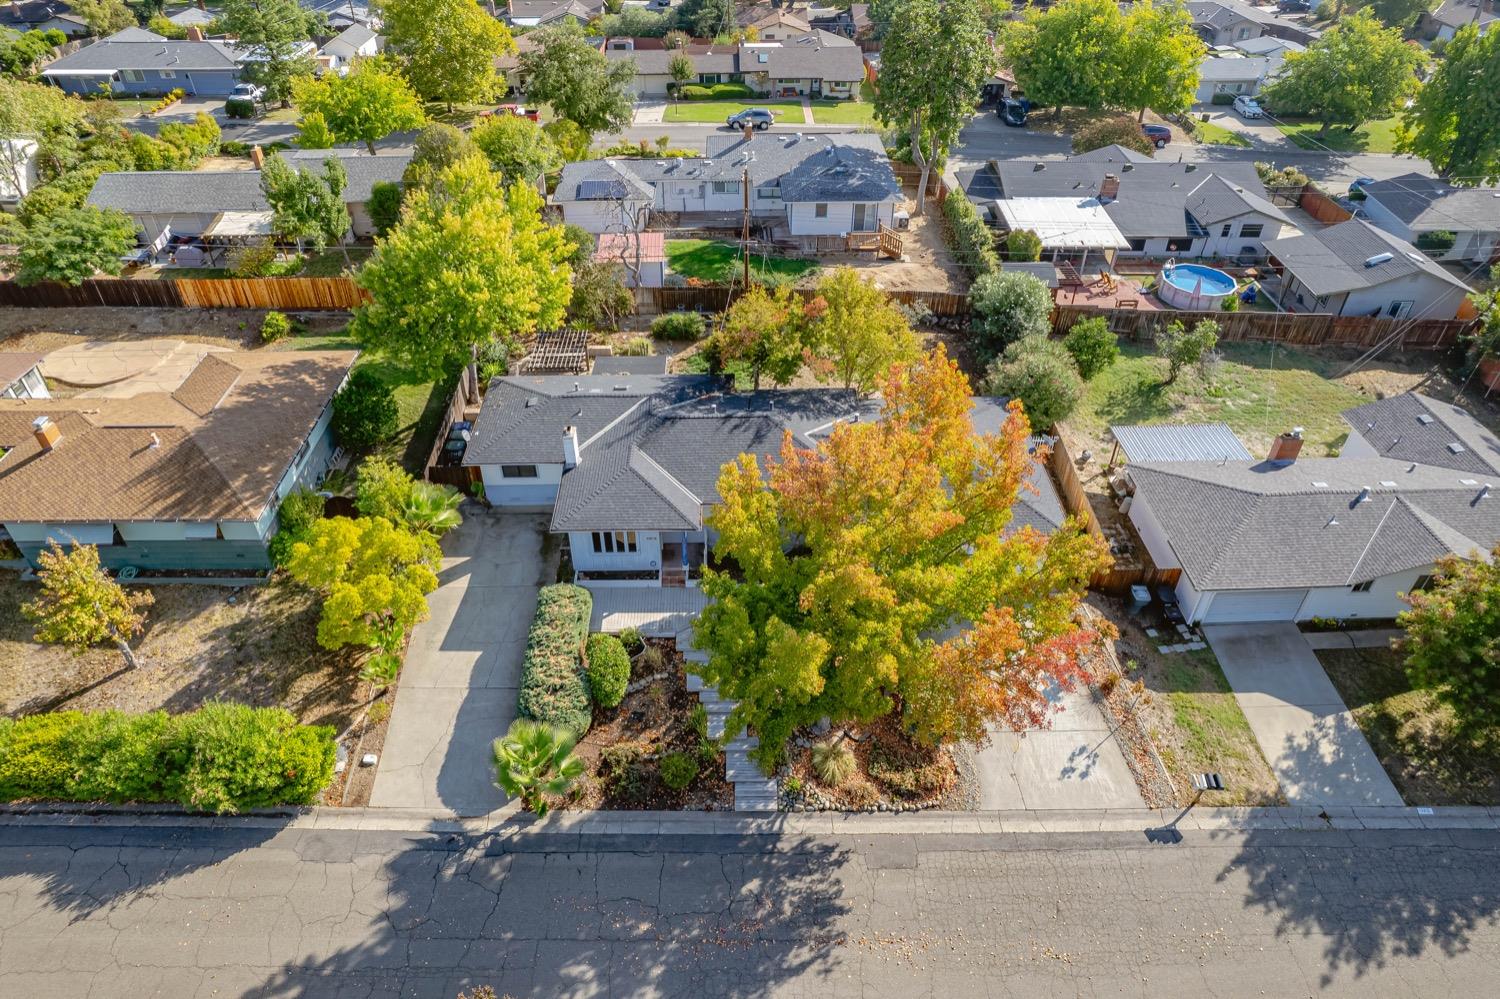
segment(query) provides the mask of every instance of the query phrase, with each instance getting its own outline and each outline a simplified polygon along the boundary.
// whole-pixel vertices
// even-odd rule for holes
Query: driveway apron
[[[1301,805],[1354,806],[1402,806],[1403,801],[1301,632],[1290,621],[1204,626],[1203,631],[1216,656],[1257,741],[1290,803]]]
[[[432,615],[414,629],[371,800],[371,806],[448,809],[463,815],[480,815],[504,803],[504,796],[493,785],[489,746],[515,719],[520,667],[540,585],[550,579],[544,545],[545,517],[505,514],[466,502],[463,525],[445,537],[439,589],[427,598]]]

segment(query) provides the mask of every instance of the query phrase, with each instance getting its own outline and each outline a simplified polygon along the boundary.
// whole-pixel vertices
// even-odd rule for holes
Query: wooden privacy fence
[[[349,310],[368,301],[368,294],[346,277],[312,278],[268,278],[98,279],[85,281],[76,287],[49,281],[25,287],[13,281],[0,281],[0,307],[80,308],[85,307],[243,308],[295,311]]]
[[[722,312],[742,293],[741,289],[715,285],[672,288],[635,288],[636,312],[640,314],[654,314],[679,311]],[[967,316],[971,312],[967,294],[930,291],[888,291],[888,297],[907,306],[919,304],[926,306],[933,315],[947,317]],[[805,298],[811,298],[817,293],[812,289],[796,289]]]
[[[449,428],[456,421],[464,418],[467,410],[466,395],[467,372],[458,379],[458,385],[449,400],[439,426],[439,431],[427,457],[425,477],[430,482],[453,486],[468,494],[471,482],[481,481],[480,469],[476,466],[444,466],[437,463],[446,442]]]
[[[1271,342],[1291,346],[1329,346],[1368,349],[1396,337],[1392,346],[1410,349],[1443,349],[1454,345],[1473,325],[1472,321],[1381,319],[1303,313],[1148,311],[1124,309],[1098,309],[1086,306],[1058,305],[1053,313],[1053,331],[1061,336],[1082,319],[1104,315],[1111,330],[1120,336],[1142,341],[1152,339],[1158,327],[1174,320],[1190,325],[1204,319],[1218,323],[1221,342]]]
[[[1331,225],[1352,219],[1352,214],[1315,186],[1309,184],[1304,186],[1298,200],[1298,206],[1320,223]]]

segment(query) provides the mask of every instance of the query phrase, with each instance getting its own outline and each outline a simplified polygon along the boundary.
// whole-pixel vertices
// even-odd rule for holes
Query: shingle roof
[[[285,473],[358,355],[352,351],[215,353],[206,357],[175,394],[149,393],[122,399],[79,397],[62,400],[0,400],[0,450],[9,449],[0,460],[0,521],[60,523],[177,520],[204,521],[258,521]],[[32,422],[44,414],[58,425],[62,437],[51,452],[42,452],[32,433]]]
[[[1260,24],[1275,24],[1275,17],[1239,0],[1188,0],[1187,7],[1195,23],[1209,24],[1217,28],[1225,27],[1239,20],[1247,20]]]
[[[365,24],[352,24],[336,36],[332,41],[340,41],[356,49],[378,37],[377,33]]]
[[[1374,200],[1415,231],[1500,231],[1500,188],[1458,188],[1439,179],[1416,173],[1407,174],[1361,186],[1368,198]]]
[[[22,377],[41,360],[44,355],[35,353],[15,352],[0,352],[0,392],[5,389]]]
[[[1377,286],[1395,279],[1422,272],[1447,283],[1467,290],[1467,285],[1405,241],[1362,220],[1352,219],[1312,233],[1266,241],[1266,249],[1314,295],[1322,296]],[[1366,262],[1387,254],[1389,259],[1367,267]]]
[[[1380,454],[1388,458],[1483,474],[1500,475],[1500,440],[1459,407],[1416,393],[1404,393],[1347,410],[1343,415],[1355,432]],[[1453,450],[1455,443],[1462,450]]]
[[[862,80],[865,74],[863,54],[856,44],[848,38],[816,28],[810,34],[774,42],[747,43],[740,46],[738,57],[738,73],[766,73],[774,79],[795,79],[810,78],[846,82]]]
[[[685,47],[671,50],[661,47],[639,47],[631,49],[606,49],[604,54],[612,61],[634,60],[637,75],[668,75],[671,60],[678,55],[685,55],[692,61],[695,73],[737,73],[736,47],[732,45],[714,45],[698,43],[691,43]]]
[[[1235,183],[1217,175],[1212,175],[1191,192],[1186,201],[1186,208],[1201,224],[1208,226],[1252,212],[1278,219],[1290,225],[1290,220],[1281,209],[1274,205],[1257,190]]]
[[[1221,57],[1207,56],[1199,63],[1199,80],[1215,82],[1253,80],[1258,82],[1265,77],[1270,64],[1268,59],[1259,57]]]
[[[1482,27],[1487,27],[1500,16],[1491,8],[1487,8],[1481,5],[1477,6],[1469,0],[1446,0],[1439,8],[1429,15],[1433,20],[1451,27],[1458,28],[1475,22]]]
[[[640,356],[610,355],[595,358],[592,368],[592,375],[665,375],[670,355],[660,354]]]
[[[130,40],[133,36],[124,32],[101,40],[63,57],[48,65],[41,76],[65,76],[72,72],[93,72],[128,69],[141,70],[209,70],[232,71],[238,68],[234,50],[223,42],[205,41],[167,40],[158,36],[145,40]]]
[[[82,21],[82,19],[73,13],[70,5],[59,0],[27,0],[27,2],[15,2],[0,4],[0,25],[24,30],[29,26],[43,23],[53,18]]]

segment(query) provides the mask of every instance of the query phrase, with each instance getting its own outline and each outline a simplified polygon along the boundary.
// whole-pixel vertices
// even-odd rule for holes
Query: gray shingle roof
[[[766,73],[774,79],[819,79],[845,82],[862,80],[865,74],[863,53],[851,39],[816,28],[809,34],[775,43],[753,43],[740,46],[737,70],[742,73]]]
[[[1500,188],[1457,188],[1439,179],[1416,173],[1410,173],[1364,186],[1367,197],[1376,201],[1415,231],[1500,231]]]
[[[233,49],[225,43],[214,41],[176,41],[157,38],[149,40],[117,40],[118,35],[103,39],[53,62],[43,71],[42,76],[65,76],[72,72],[94,72],[112,70],[235,70],[238,66]]]
[[[1452,285],[1467,289],[1465,284],[1404,240],[1358,219],[1352,219],[1318,231],[1297,236],[1266,241],[1266,249],[1314,295],[1322,296],[1378,286],[1395,279],[1422,272]],[[1372,266],[1365,262],[1386,254],[1391,258]]]
[[[1258,82],[1264,78],[1269,69],[1270,61],[1262,57],[1216,57],[1210,56],[1204,58],[1199,65],[1200,80],[1216,82],[1241,81],[1253,81]]]
[[[1117,144],[1112,144],[1071,156],[1069,160],[1077,162],[1136,163],[1149,163],[1154,162],[1152,156]]]
[[[1500,475],[1500,440],[1459,407],[1416,393],[1405,393],[1350,409],[1342,415],[1357,434],[1384,457],[1483,474]],[[1452,450],[1455,443],[1463,450]]]
[[[635,356],[612,355],[595,358],[591,373],[597,376],[606,375],[665,374],[670,355],[657,355]]]

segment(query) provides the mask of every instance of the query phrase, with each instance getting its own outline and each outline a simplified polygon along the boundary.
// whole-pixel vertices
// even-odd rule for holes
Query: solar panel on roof
[[[615,180],[585,180],[578,183],[577,200],[611,200],[624,197],[627,193],[626,185],[621,181]]]

